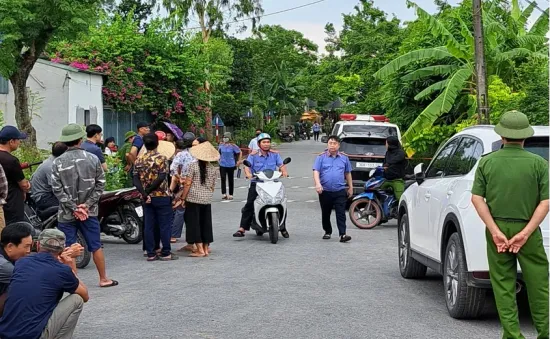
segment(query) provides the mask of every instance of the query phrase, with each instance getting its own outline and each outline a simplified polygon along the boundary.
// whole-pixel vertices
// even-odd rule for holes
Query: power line
[[[525,1],[531,5],[535,5],[533,6],[540,11],[542,13],[547,16],[549,16],[549,14],[544,10],[540,8],[536,2],[528,0],[523,0]]]
[[[306,7],[319,3],[326,1],[324,0],[319,0],[315,1],[298,6],[278,11],[265,14],[255,17],[259,19],[260,18],[279,14],[287,12]],[[247,21],[253,18],[244,18],[246,19],[241,19],[232,21],[225,24],[229,24]],[[200,29],[203,27],[198,26],[196,27],[185,28],[185,30]]]

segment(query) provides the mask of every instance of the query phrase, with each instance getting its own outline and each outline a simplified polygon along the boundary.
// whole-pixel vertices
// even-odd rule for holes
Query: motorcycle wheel
[[[123,222],[127,223],[130,227],[130,229],[122,235],[123,240],[130,244],[137,244],[141,242],[143,238],[143,222],[135,212],[133,210],[129,211],[124,211],[122,216],[123,218]]]
[[[380,207],[377,202],[369,199],[364,198],[356,200],[350,205],[349,210],[349,216],[353,224],[357,227],[361,229],[371,229],[379,225],[382,219],[382,212]]]
[[[270,217],[269,237],[272,244],[276,244],[278,242],[279,226],[279,218],[277,214],[275,213],[271,213]]]
[[[89,263],[91,259],[92,254],[91,253],[88,249],[87,243],[84,237],[80,231],[79,229],[77,232],[77,241],[84,249],[81,255],[79,256],[75,259],[76,267],[80,269],[82,269],[86,267]]]

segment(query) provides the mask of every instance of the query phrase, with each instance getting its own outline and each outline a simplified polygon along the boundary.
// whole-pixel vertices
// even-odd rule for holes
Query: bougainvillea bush
[[[132,113],[139,111],[147,111],[159,118],[168,118],[184,125],[195,124],[202,125],[204,121],[204,113],[208,109],[206,93],[203,88],[206,78],[205,69],[209,59],[202,55],[200,39],[167,29],[161,20],[153,20],[145,32],[141,32],[138,24],[129,15],[126,19],[117,16],[110,18],[104,17],[84,35],[74,42],[56,41],[48,46],[48,55],[51,61],[66,64],[76,68],[98,72],[106,76],[102,90],[105,104],[111,106],[118,112]]]

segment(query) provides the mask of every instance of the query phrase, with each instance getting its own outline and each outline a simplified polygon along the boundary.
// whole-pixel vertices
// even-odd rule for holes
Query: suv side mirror
[[[291,158],[289,157],[285,158],[283,161],[283,165],[285,165],[291,162]]]
[[[321,142],[323,143],[327,143],[328,141],[328,136],[324,135],[326,136],[322,136],[321,138]]]
[[[249,168],[253,166],[251,164],[248,160],[244,160],[243,163],[243,165]]]
[[[416,166],[415,165],[413,172],[414,170],[415,179],[418,184],[418,185],[422,184],[425,179],[425,175],[423,171],[424,164],[422,163],[421,163]]]

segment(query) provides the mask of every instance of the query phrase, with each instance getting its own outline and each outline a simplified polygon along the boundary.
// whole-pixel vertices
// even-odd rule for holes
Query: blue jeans
[[[155,226],[159,227],[160,235],[160,240],[162,244],[161,256],[169,256],[171,252],[170,240],[171,236],[171,229],[173,214],[170,197],[151,197],[151,203],[147,203],[143,204],[144,208],[144,227],[145,245],[148,257],[153,257],[156,255],[155,250],[155,245],[154,234]]]
[[[181,238],[184,225],[184,219],[185,209],[180,206],[174,211],[174,217],[172,225],[172,230],[171,237],[174,238]]]

